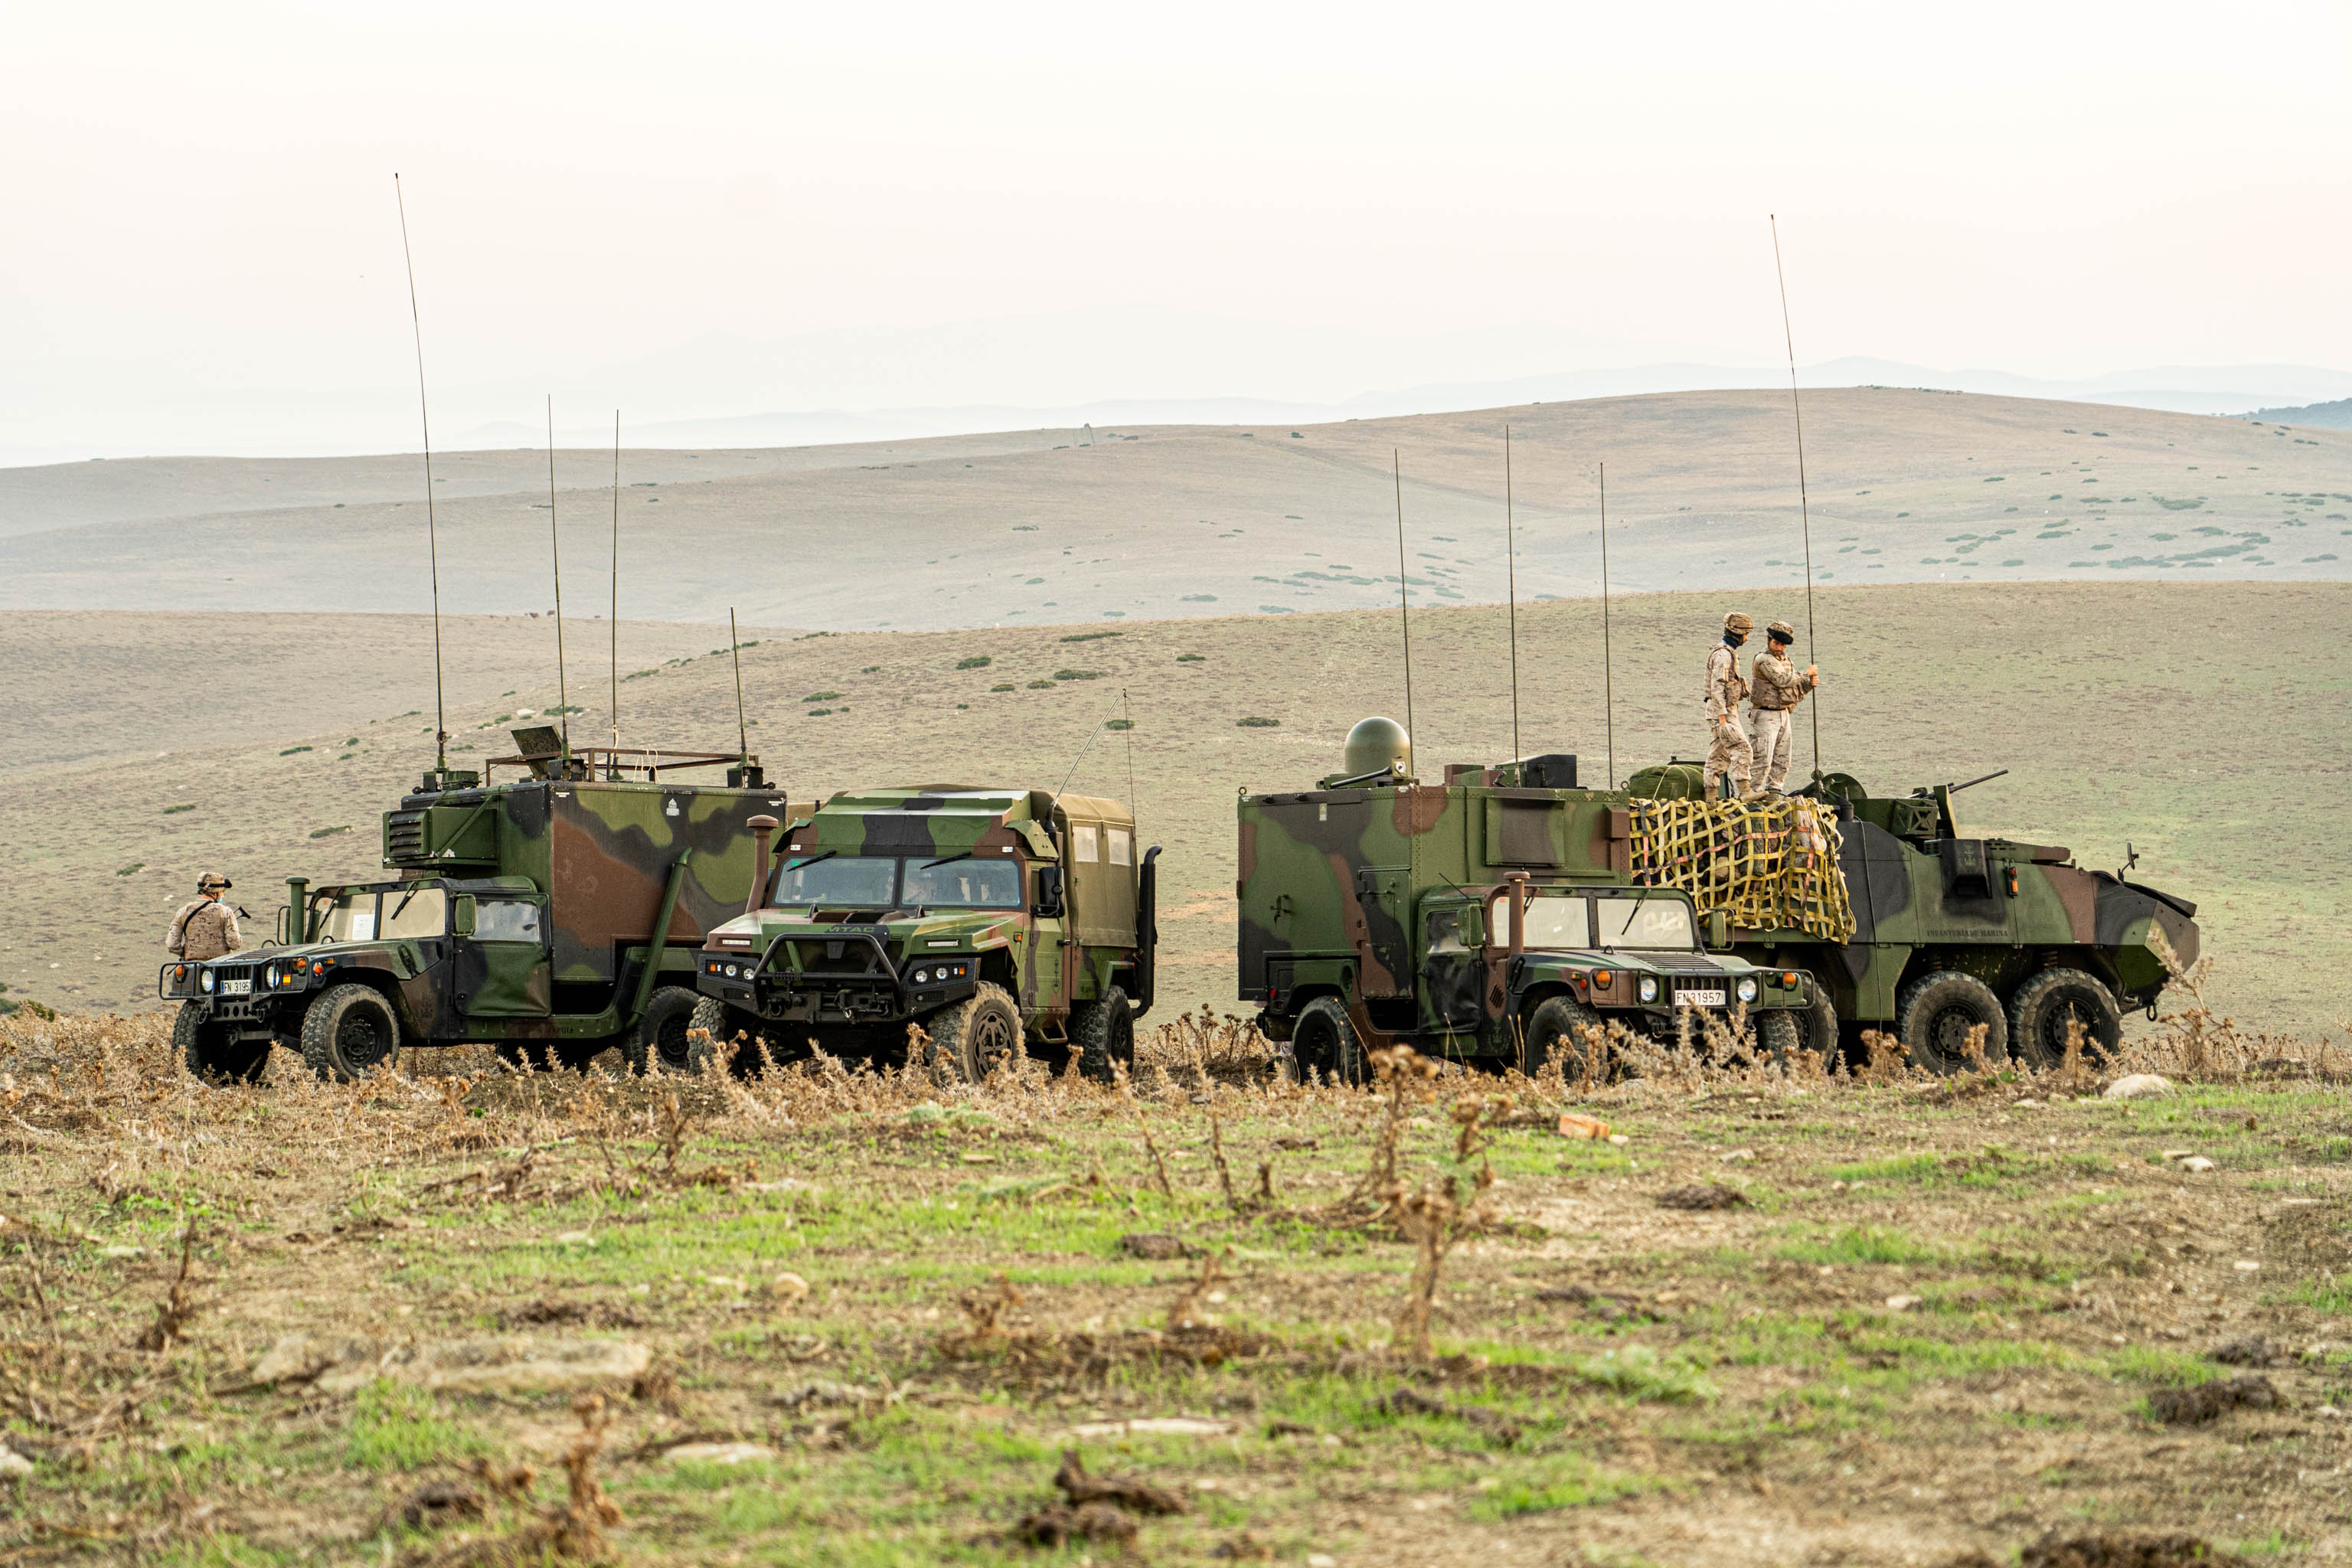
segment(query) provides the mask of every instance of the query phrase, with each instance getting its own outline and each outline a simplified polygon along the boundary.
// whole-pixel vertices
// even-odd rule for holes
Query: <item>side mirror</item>
[[[1707,946],[1717,949],[1727,948],[1730,942],[1728,916],[1725,910],[1715,910],[1707,915]]]
[[[475,932],[477,928],[477,900],[473,895],[458,895],[453,902],[452,916],[452,931],[458,936],[471,937]]]
[[[289,934],[289,910],[288,906],[281,905],[277,911],[275,931],[275,942],[281,946],[290,945]]]
[[[1035,901],[1034,913],[1042,917],[1058,916],[1062,913],[1064,903],[1064,873],[1062,868],[1049,865],[1039,868],[1035,874]]]

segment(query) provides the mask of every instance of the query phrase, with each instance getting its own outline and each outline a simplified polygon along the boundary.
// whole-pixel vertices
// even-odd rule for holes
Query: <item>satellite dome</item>
[[[1345,743],[1341,776],[1352,778],[1377,773],[1385,769],[1402,778],[1412,776],[1411,742],[1405,728],[1390,718],[1375,716],[1360,721],[1349,731]]]

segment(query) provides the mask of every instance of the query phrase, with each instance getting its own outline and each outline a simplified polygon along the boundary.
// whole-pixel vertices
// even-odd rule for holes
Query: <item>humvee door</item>
[[[459,1006],[468,1017],[545,1017],[551,1011],[551,977],[543,900],[493,892],[478,897],[474,933],[457,940],[456,971]]]

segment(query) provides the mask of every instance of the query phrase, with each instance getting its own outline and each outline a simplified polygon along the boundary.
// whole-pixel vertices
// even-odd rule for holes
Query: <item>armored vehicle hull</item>
[[[755,846],[750,818],[789,810],[782,791],[614,779],[534,777],[488,786],[433,775],[383,818],[383,862],[397,874],[386,881],[312,888],[295,878],[275,944],[207,963],[164,965],[158,994],[182,1004],[177,1037],[192,1068],[214,1077],[257,1079],[273,1045],[299,1050],[320,1075],[348,1078],[383,1062],[397,1047],[490,1042],[516,1062],[576,1066],[615,1046],[640,1069],[656,1055],[682,1068],[699,948],[707,931],[742,910],[753,883]]]
[[[699,1025],[718,1042],[737,1045],[737,1069],[822,1048],[830,1054],[891,1058],[906,1051],[919,1026],[932,1067],[944,1077],[979,1078],[1018,1047],[1054,1062],[1075,1053],[1087,1072],[1101,1075],[1132,1056],[1132,1022],[1152,1005],[1156,847],[1139,856],[1132,816],[1116,802],[1034,791],[944,787],[841,794],[789,826],[758,910],[713,929],[701,954]]]

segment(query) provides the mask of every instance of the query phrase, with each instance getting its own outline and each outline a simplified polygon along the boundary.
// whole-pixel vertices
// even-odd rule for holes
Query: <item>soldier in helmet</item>
[[[1809,664],[1800,674],[1787,655],[1795,637],[1794,627],[1782,620],[1768,625],[1768,648],[1754,658],[1751,693],[1752,710],[1748,731],[1752,758],[1747,783],[1751,793],[1768,791],[1777,796],[1788,774],[1791,754],[1790,729],[1793,709],[1820,684],[1817,666]]]
[[[238,910],[222,901],[222,895],[233,886],[228,879],[209,872],[198,878],[198,898],[177,910],[167,932],[167,952],[188,961],[200,962],[223,956],[241,950],[241,935],[237,921]]]
[[[1710,742],[1705,778],[1705,797],[1709,802],[1741,794],[1753,765],[1750,744],[1739,723],[1738,706],[1748,694],[1748,686],[1739,672],[1736,653],[1753,627],[1752,617],[1736,611],[1725,616],[1721,643],[1710,651],[1706,667],[1705,704],[1710,728]]]

